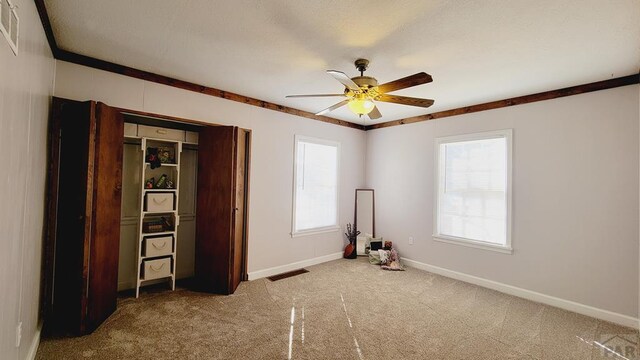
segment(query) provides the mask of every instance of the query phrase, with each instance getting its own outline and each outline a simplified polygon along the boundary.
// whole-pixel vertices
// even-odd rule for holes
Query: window
[[[295,149],[294,166],[295,172],[294,185],[293,227],[292,236],[328,231],[334,231],[338,229],[338,180],[339,158],[339,143],[306,137],[296,136],[295,141]]]
[[[511,253],[510,225],[511,179],[511,129],[489,132],[440,138],[436,139],[436,161],[437,165],[435,214],[434,225],[434,236],[436,240]]]

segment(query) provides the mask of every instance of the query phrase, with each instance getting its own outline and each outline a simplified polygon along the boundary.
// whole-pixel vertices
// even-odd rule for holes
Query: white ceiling
[[[395,94],[435,99],[435,105],[427,109],[379,102],[381,122],[633,74],[640,70],[640,0],[569,0],[433,1],[415,0],[399,1],[379,0],[357,1],[331,0],[296,1],[286,0],[244,0],[240,1],[182,0],[165,1],[149,0],[46,0],[46,4],[59,48],[104,60],[316,113],[340,99],[285,99],[286,94],[333,93],[343,91],[343,86],[324,72],[328,69],[341,70],[351,76],[357,76],[353,61],[361,56],[372,61],[366,75],[375,77],[382,83],[422,71],[433,75],[433,83],[402,90]],[[364,123],[344,107],[328,115],[357,123]]]

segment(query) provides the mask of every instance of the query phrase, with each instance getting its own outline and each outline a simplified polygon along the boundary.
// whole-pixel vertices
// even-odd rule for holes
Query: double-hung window
[[[338,229],[338,179],[340,148],[339,143],[331,141],[300,136],[295,136],[295,151],[293,205],[293,223],[292,236],[328,231],[334,231]]]
[[[496,131],[439,138],[436,139],[436,195],[434,223],[434,238],[438,240],[511,253],[511,165],[512,131],[509,129]]]

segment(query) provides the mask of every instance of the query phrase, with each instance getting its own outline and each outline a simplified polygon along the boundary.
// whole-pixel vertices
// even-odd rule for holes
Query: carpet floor
[[[311,272],[274,282],[264,279],[242,283],[234,295],[218,296],[178,289],[173,292],[142,292],[140,298],[121,298],[115,313],[91,335],[75,338],[54,338],[42,339],[36,358],[43,359],[373,359],[637,359],[638,333],[634,330],[412,268],[402,272],[385,271],[361,258],[355,260],[337,260],[307,268]],[[619,354],[604,349],[606,345]]]

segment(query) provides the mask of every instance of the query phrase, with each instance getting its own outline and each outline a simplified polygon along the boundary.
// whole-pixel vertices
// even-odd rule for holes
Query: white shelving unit
[[[139,295],[139,291],[142,286],[158,283],[164,280],[170,282],[171,289],[175,291],[176,253],[178,236],[179,217],[178,213],[179,195],[180,155],[182,151],[182,142],[171,140],[141,137],[141,143],[142,157],[140,211],[139,234],[137,244],[137,272],[136,299]],[[161,147],[173,150],[174,163],[161,163],[160,167],[151,170],[151,164],[146,159],[148,147]],[[173,205],[170,209],[163,209],[159,211],[147,211],[148,202],[156,193],[160,196],[168,194],[173,198]],[[154,185],[162,174],[167,174],[167,179],[173,182],[174,186],[170,189],[162,188],[146,189],[145,185],[148,179],[155,177]],[[162,219],[168,219],[171,226],[163,228],[159,231],[151,231],[145,228],[145,223]]]

